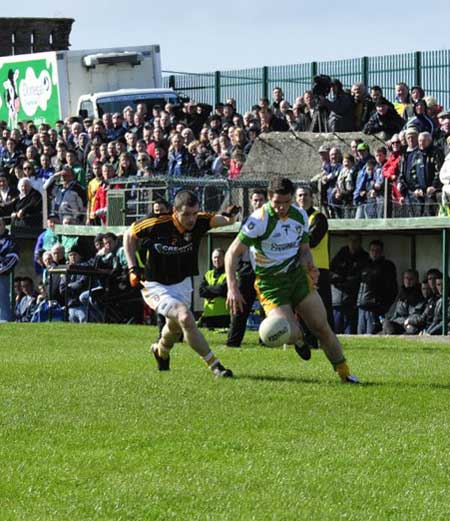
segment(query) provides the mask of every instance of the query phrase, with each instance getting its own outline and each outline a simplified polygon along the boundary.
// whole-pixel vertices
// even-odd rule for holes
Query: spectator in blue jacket
[[[184,145],[184,141],[182,137],[178,132],[172,136],[170,150],[169,148],[168,163],[168,175],[176,177],[190,175],[194,162],[193,158]]]
[[[11,273],[19,259],[18,253],[13,239],[6,228],[4,220],[0,217],[0,322],[11,321],[11,303],[10,299],[11,295]]]

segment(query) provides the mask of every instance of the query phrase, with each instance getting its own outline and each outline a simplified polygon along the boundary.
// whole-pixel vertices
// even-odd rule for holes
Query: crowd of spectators
[[[37,322],[66,319],[72,322],[131,322],[138,323],[158,320],[162,317],[153,317],[143,304],[138,291],[129,285],[127,265],[120,239],[110,232],[97,234],[93,241],[84,237],[59,235],[54,231],[59,219],[57,215],[50,215],[47,228],[37,239],[34,252],[35,268],[34,278],[40,280],[36,289],[30,276],[16,277],[14,283],[14,319],[19,322]],[[402,275],[401,288],[397,288],[397,274],[395,264],[385,257],[383,243],[378,240],[371,241],[368,251],[363,250],[360,236],[354,234],[349,236],[347,245],[340,249],[331,261],[329,275],[331,286],[333,320],[337,333],[356,334],[381,334],[438,335],[442,333],[443,277],[439,270],[430,268],[421,281],[416,270],[408,269]],[[213,268],[205,273],[198,294],[205,299],[203,312],[199,322],[207,328],[228,327],[230,318],[225,302],[227,285],[223,265],[224,250],[216,249],[212,255]],[[5,288],[0,292],[2,320],[10,320],[7,275],[18,261],[17,251],[12,238],[0,218],[0,280]],[[155,202],[152,209],[153,216],[170,212],[170,205],[162,199]],[[446,304],[450,315],[450,298]]]
[[[58,220],[56,216],[49,216],[49,226],[38,238],[35,248],[35,275],[40,281],[36,291],[33,280],[30,276],[18,277],[14,278],[15,312],[15,321],[20,322],[39,322],[66,319],[71,322],[140,322],[144,320],[140,293],[129,285],[126,259],[119,239],[114,233],[97,234],[93,242],[87,238],[59,236],[54,231],[54,225]]]
[[[35,257],[38,272],[42,269],[42,281],[38,295],[27,277],[16,284],[17,320],[27,320],[43,316],[55,304],[55,317],[63,306],[68,306],[70,320],[85,321],[88,307],[92,316],[101,321],[108,306],[103,296],[110,291],[101,280],[92,281],[82,273],[59,277],[52,285],[47,274],[49,266],[68,265],[98,266],[110,245],[102,243],[95,256],[79,237],[58,236],[53,232],[54,224],[106,224],[108,190],[122,186],[119,178],[164,176],[172,178],[188,176],[236,180],[254,143],[259,135],[271,132],[336,132],[359,131],[368,135],[376,134],[379,145],[371,148],[363,138],[352,140],[349,150],[323,145],[318,149],[321,167],[312,180],[323,211],[331,218],[433,215],[437,213],[440,194],[450,202],[450,114],[420,88],[398,83],[395,87],[395,99],[392,104],[384,96],[381,88],[355,83],[347,92],[338,80],[331,80],[328,92],[308,90],[294,100],[285,99],[282,89],[277,86],[272,93],[272,99],[262,98],[247,113],[238,114],[235,99],[230,98],[214,107],[189,101],[178,107],[174,105],[155,106],[149,111],[145,104],[125,108],[122,113],[104,114],[100,120],[72,118],[57,122],[53,128],[46,124],[36,125],[32,122],[19,122],[18,128],[8,129],[5,122],[0,122],[0,216],[6,222],[22,224],[29,228],[42,229],[42,204],[47,201],[50,218]],[[372,327],[370,315],[362,313],[356,293],[352,317],[353,329],[358,329],[358,313],[365,317],[365,331]],[[119,276],[120,259],[114,266],[106,265]],[[342,313],[337,317],[344,324],[350,319]],[[115,258],[120,245],[113,241]],[[389,331],[398,330],[393,319]]]
[[[263,98],[243,115],[237,113],[235,100],[230,98],[214,107],[189,101],[181,105],[153,106],[150,113],[144,103],[127,107],[120,113],[105,113],[100,120],[72,118],[57,122],[53,128],[46,124],[36,125],[32,122],[18,122],[18,128],[8,129],[5,122],[0,122],[0,216],[29,226],[40,227],[43,194],[48,193],[50,210],[58,214],[61,222],[67,217],[77,223],[102,224],[106,222],[107,193],[110,187],[122,187],[116,178],[134,176],[202,176],[234,180],[240,178],[242,167],[258,135],[275,131],[284,132],[322,131],[335,132],[360,131],[382,137],[376,150],[370,151],[366,143],[356,141],[350,152],[320,149],[323,169],[317,184],[321,194],[321,202],[330,216],[379,217],[382,213],[386,178],[389,192],[389,206],[402,206],[407,215],[435,215],[442,184],[439,174],[449,147],[447,140],[450,134],[450,112],[443,111],[434,98],[426,95],[422,88],[399,83],[395,87],[395,102],[389,102],[377,85],[368,90],[362,83],[354,83],[347,92],[338,80],[330,80],[329,91],[308,90],[294,100],[285,99],[282,89],[276,86],[271,99]]]
[[[347,245],[340,249],[330,263],[330,275],[333,312],[336,332],[348,334],[429,335],[442,335],[443,275],[439,270],[434,268],[428,270],[420,280],[418,271],[410,268],[403,272],[401,287],[398,288],[395,264],[385,257],[383,241],[375,240],[370,243],[368,252],[363,249],[360,236],[353,234],[349,236]],[[450,297],[446,304],[450,314]]]

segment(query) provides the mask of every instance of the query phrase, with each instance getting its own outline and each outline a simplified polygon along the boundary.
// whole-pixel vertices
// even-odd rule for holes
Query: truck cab
[[[152,109],[156,104],[163,108],[165,104],[170,103],[178,106],[180,103],[180,99],[175,91],[171,89],[153,88],[147,89],[123,89],[107,92],[100,92],[79,96],[77,113],[82,117],[101,118],[104,113],[109,113],[122,112],[125,107],[130,106],[134,111],[139,103],[144,103],[147,107],[147,113],[151,114]]]

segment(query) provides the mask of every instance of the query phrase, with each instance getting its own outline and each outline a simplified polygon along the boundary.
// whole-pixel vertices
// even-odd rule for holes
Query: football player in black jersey
[[[232,371],[225,368],[215,356],[197,325],[190,309],[192,289],[192,277],[198,274],[198,251],[202,237],[212,228],[233,224],[240,209],[233,205],[220,214],[212,214],[200,212],[197,196],[192,192],[184,190],[176,194],[172,214],[147,218],[133,223],[124,235],[124,248],[128,264],[131,285],[135,287],[140,285],[144,300],[152,309],[166,317],[166,322],[160,340],[151,346],[151,350],[157,362],[159,371],[170,370],[170,351],[182,332],[185,340],[203,359],[216,377],[232,377]],[[146,256],[142,259],[145,264],[143,279],[136,263],[135,251],[140,239]]]

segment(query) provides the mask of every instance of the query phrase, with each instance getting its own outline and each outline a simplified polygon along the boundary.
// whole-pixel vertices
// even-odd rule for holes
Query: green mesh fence
[[[432,96],[445,108],[450,108],[450,50],[439,50],[380,56],[353,58],[334,61],[316,62],[203,73],[189,73],[165,71],[164,86],[173,88],[180,93],[197,101],[211,104],[231,98],[236,99],[238,111],[242,113],[251,109],[252,105],[257,104],[261,96],[271,97],[272,88],[278,86],[283,89],[286,98],[291,104],[295,102],[295,98],[302,95],[304,91],[310,88],[313,76],[317,74],[327,74],[341,80],[345,88],[349,88],[353,82],[362,81],[369,87],[373,85],[379,85],[388,99],[393,100],[395,95],[395,84],[402,80],[410,86],[421,85],[427,94]]]

